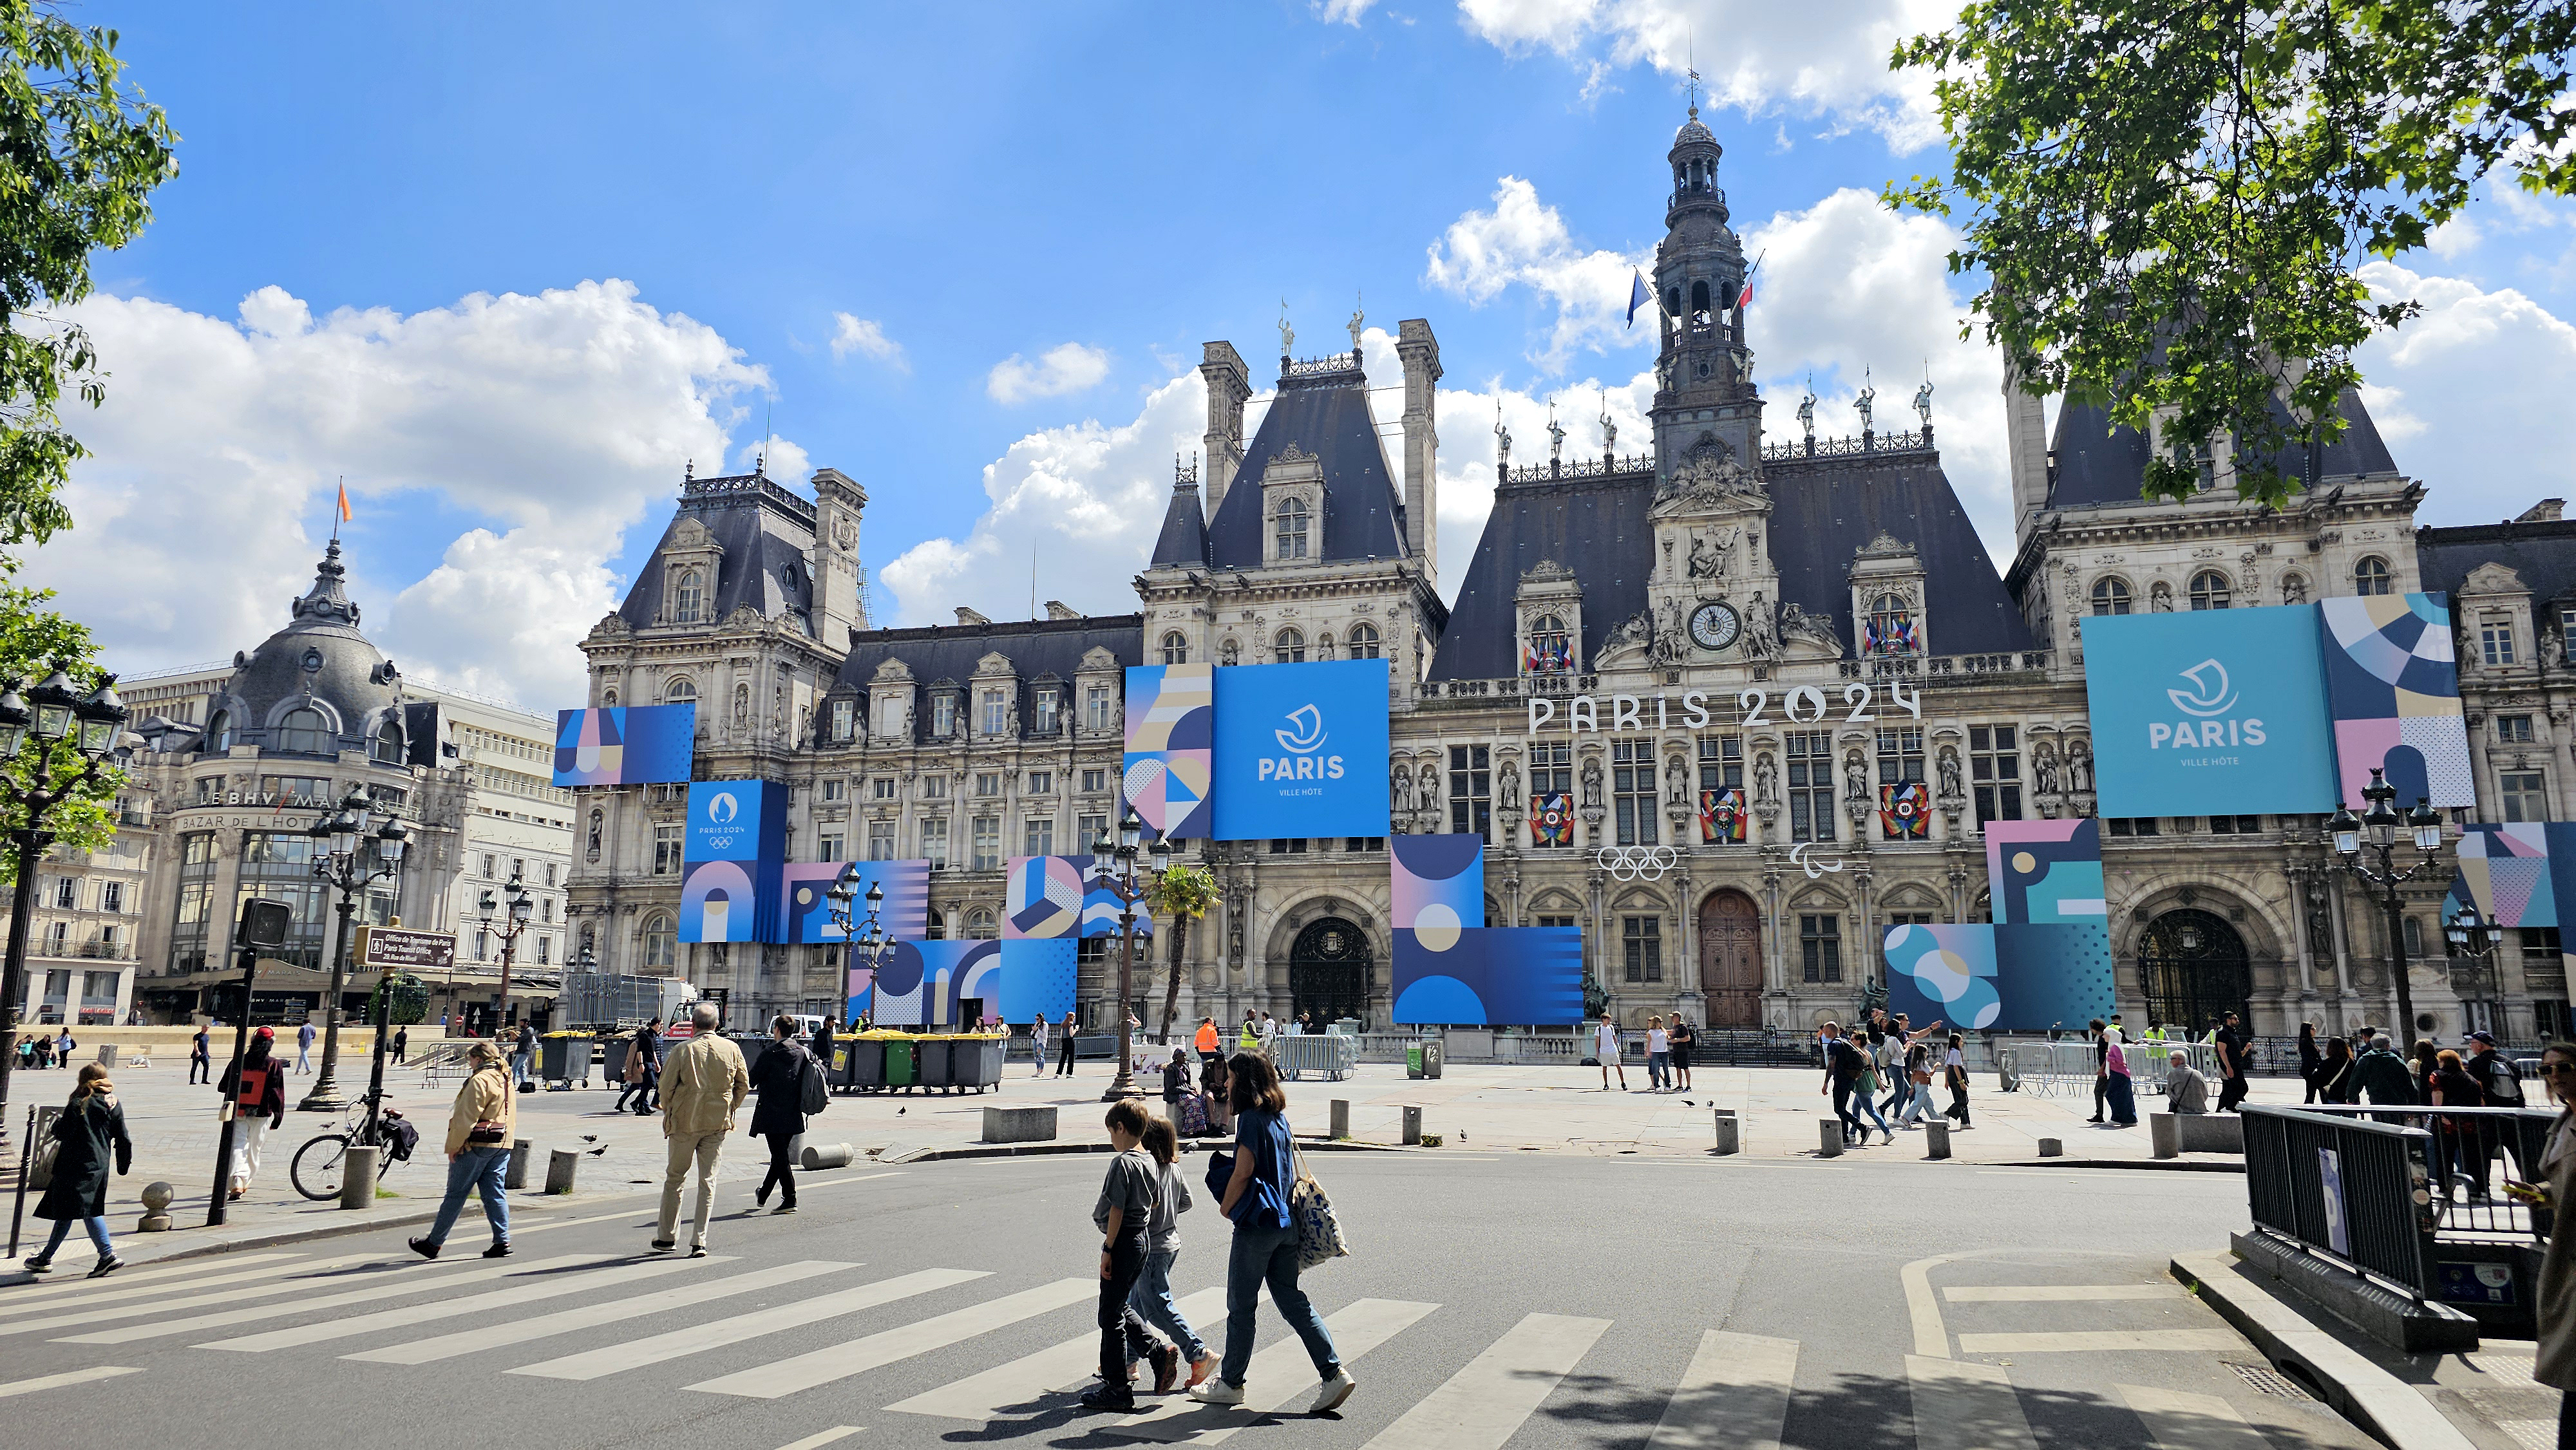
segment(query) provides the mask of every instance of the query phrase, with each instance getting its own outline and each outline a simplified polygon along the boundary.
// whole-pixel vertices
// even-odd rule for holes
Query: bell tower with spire
[[[1658,246],[1655,267],[1661,341],[1653,406],[1658,471],[1668,479],[1698,455],[1719,454],[1750,472],[1759,472],[1760,402],[1750,380],[1751,359],[1737,302],[1746,281],[1746,267],[1718,177],[1722,147],[1698,117],[1695,103],[1668,153],[1672,187],[1667,206],[1667,235]]]

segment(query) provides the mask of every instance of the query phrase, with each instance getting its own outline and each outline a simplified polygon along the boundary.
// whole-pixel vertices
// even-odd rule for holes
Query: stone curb
[[[870,1161],[891,1165],[1011,1157],[1107,1153],[1113,1150],[1107,1142],[1085,1143],[979,1145],[951,1148],[924,1147]],[[1420,1149],[1360,1141],[1298,1137],[1296,1147],[1312,1151],[1362,1151],[1436,1156],[1446,1150]],[[1202,1144],[1223,1144],[1232,1140],[1192,1140],[1182,1146],[1185,1153]]]
[[[435,1206],[386,1214],[364,1213],[320,1225],[267,1232],[260,1232],[192,1245],[169,1253],[134,1258],[134,1264],[165,1263],[238,1250],[282,1246],[380,1229],[419,1226],[434,1223],[438,1212]],[[618,1198],[659,1194],[657,1188],[632,1192],[548,1197],[537,1195],[510,1204],[513,1219],[524,1213],[542,1217],[565,1209],[593,1207]],[[158,1239],[164,1235],[119,1234],[120,1247],[136,1238]],[[170,1230],[171,1234],[209,1232],[201,1226]]]
[[[2101,1160],[2061,1157],[2026,1160],[2016,1160],[1975,1166],[2026,1168],[2084,1168],[2162,1172],[2182,1172],[2244,1174],[2247,1170],[2241,1162],[2200,1162],[2177,1160]]]
[[[2328,1404],[2362,1430],[2396,1450],[2474,1450],[2474,1443],[2414,1386],[2406,1383],[2288,1304],[2240,1276],[2233,1252],[2203,1252],[2174,1256],[2168,1267],[2172,1277],[2192,1290],[2249,1339],[2277,1366],[2323,1391]]]

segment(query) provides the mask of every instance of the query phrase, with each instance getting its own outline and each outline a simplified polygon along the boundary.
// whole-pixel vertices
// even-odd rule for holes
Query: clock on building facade
[[[1691,615],[1688,626],[1690,637],[1699,647],[1710,650],[1722,650],[1735,642],[1741,632],[1741,620],[1734,608],[1725,602],[1711,602],[1702,605]]]

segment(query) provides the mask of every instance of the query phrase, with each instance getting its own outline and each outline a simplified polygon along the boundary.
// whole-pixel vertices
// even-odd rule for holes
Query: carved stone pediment
[[[2481,565],[2470,573],[2459,591],[2461,597],[2484,595],[2527,594],[2531,591],[2515,570],[2501,563],[2491,561]]]

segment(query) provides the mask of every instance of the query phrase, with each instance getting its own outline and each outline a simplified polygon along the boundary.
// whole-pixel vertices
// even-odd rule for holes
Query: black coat
[[[809,1051],[797,1042],[773,1042],[754,1063],[749,1072],[750,1086],[757,1099],[749,1131],[756,1135],[783,1134],[792,1136],[804,1130],[802,1071],[805,1064],[815,1061]]]
[[[112,1094],[97,1094],[76,1099],[54,1123],[53,1132],[59,1144],[50,1183],[35,1210],[38,1217],[57,1220],[89,1218],[105,1213],[110,1176],[111,1153],[116,1174],[129,1173],[132,1149],[121,1108]]]

